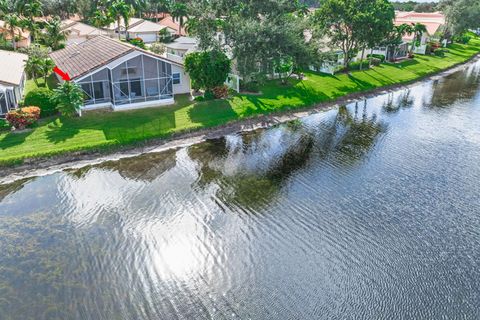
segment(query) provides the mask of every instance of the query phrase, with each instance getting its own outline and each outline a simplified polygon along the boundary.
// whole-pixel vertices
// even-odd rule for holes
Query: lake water
[[[0,186],[0,319],[463,319],[480,319],[480,62],[448,77],[342,107],[258,132],[234,135],[181,149],[37,177]]]

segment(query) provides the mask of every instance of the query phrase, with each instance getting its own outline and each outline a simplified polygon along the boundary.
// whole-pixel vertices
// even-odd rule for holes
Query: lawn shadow
[[[26,131],[22,132],[11,132],[6,134],[0,141],[0,150],[5,150],[12,147],[23,144],[28,136],[29,136],[33,133],[33,129],[27,129]]]
[[[233,109],[229,98],[224,100],[217,100],[199,103],[197,103],[191,107],[188,111],[188,116],[192,122],[201,124],[206,126],[210,126],[234,120],[239,118],[239,116]]]
[[[80,131],[79,128],[72,126],[68,126],[68,123],[64,123],[61,125],[56,125],[58,119],[52,124],[47,125],[49,129],[46,133],[47,140],[55,144],[64,142],[72,138],[77,135]]]

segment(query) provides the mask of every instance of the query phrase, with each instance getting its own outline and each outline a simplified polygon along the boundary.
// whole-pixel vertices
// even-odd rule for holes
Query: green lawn
[[[39,87],[43,87],[47,86],[49,89],[53,89],[57,86],[58,82],[54,74],[52,74],[47,78],[46,85],[43,78],[38,78],[36,83],[33,79],[27,80],[25,87],[24,94],[26,94],[32,90],[33,90]]]
[[[18,163],[27,158],[42,157],[80,150],[95,150],[143,141],[152,138],[167,137],[171,134],[193,129],[213,127],[237,120],[258,115],[310,106],[322,102],[330,101],[350,93],[359,92],[383,86],[411,81],[465,61],[480,51],[480,39],[476,38],[468,45],[453,45],[449,48],[450,52],[443,58],[431,56],[417,56],[415,59],[398,64],[384,64],[370,70],[354,72],[350,75],[342,74],[334,76],[310,72],[306,73],[307,79],[303,81],[292,81],[291,86],[280,86],[277,81],[270,82],[262,88],[262,95],[252,95],[242,94],[226,100],[192,103],[185,97],[176,97],[177,103],[172,106],[125,112],[86,113],[82,118],[68,119],[61,117],[42,120],[36,128],[29,132],[17,134],[11,133],[0,133],[0,164]]]

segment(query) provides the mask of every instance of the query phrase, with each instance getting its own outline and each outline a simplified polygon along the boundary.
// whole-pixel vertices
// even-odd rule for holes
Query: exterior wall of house
[[[176,74],[180,74],[180,83],[178,84],[174,83],[173,86],[173,90],[174,94],[189,94],[191,91],[191,80],[188,74],[188,73],[185,72],[184,68],[176,65],[172,65],[172,75]]]
[[[157,33],[153,32],[151,33],[129,33],[129,36],[131,39],[136,38],[141,38],[144,42],[145,43],[153,43],[158,41],[158,37]]]

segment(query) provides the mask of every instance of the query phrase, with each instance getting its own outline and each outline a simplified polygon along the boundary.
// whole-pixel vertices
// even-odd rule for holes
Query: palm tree
[[[173,18],[179,20],[179,35],[183,34],[182,33],[183,28],[185,20],[184,19],[189,16],[188,15],[188,8],[186,4],[178,2],[176,2],[172,5],[171,9],[171,13]]]
[[[128,34],[127,29],[128,29],[129,21],[130,18],[133,13],[133,9],[131,5],[126,4],[123,0],[115,0],[111,5],[109,9],[110,16],[116,21],[119,40],[121,38],[120,27],[120,22],[122,18],[124,21],[125,30],[126,34]]]
[[[38,86],[38,82],[37,75],[41,74],[42,72],[42,68],[41,59],[35,56],[30,56],[25,65],[25,71],[34,81],[37,86]]]
[[[25,23],[27,28],[30,30],[32,39],[33,41],[35,40],[38,29],[38,27],[34,19],[35,17],[42,16],[43,14],[42,8],[42,4],[40,1],[36,0],[27,0],[25,3],[24,2],[20,11],[26,19]]]
[[[411,30],[414,35],[414,37],[412,45],[412,52],[413,54],[413,50],[417,45],[417,43],[420,43],[422,38],[422,35],[427,32],[427,29],[425,25],[420,23],[414,23],[416,24],[412,24],[412,28]]]
[[[2,17],[9,12],[9,4],[7,0],[0,0],[0,17]]]
[[[60,49],[62,43],[66,40],[68,35],[68,31],[62,29],[61,20],[57,17],[48,22],[46,25],[45,44],[54,50]]]
[[[5,29],[6,28],[7,29],[9,34],[10,34],[12,43],[13,50],[16,50],[16,39],[19,28],[21,24],[21,20],[19,18],[16,14],[8,14],[4,16]]]

